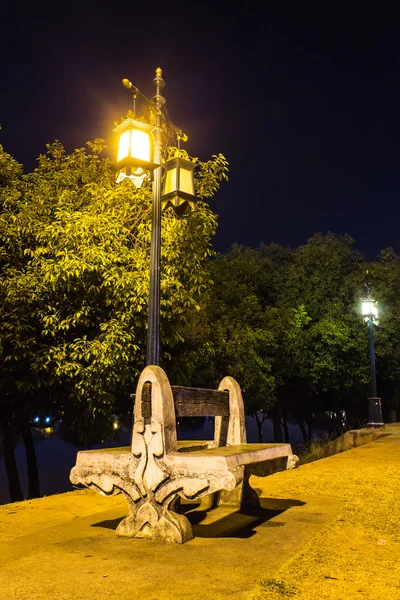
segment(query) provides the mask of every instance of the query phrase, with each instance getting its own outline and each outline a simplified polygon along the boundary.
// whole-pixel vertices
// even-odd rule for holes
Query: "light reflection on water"
[[[40,480],[41,491],[44,496],[72,490],[73,486],[69,481],[69,473],[75,462],[78,448],[71,443],[61,440],[57,432],[49,437],[35,440],[35,444]],[[178,427],[178,439],[213,439],[214,424],[211,419],[207,419],[202,423],[195,419],[190,423],[186,422],[183,427],[182,423],[182,418]],[[26,497],[28,489],[28,483],[25,452],[24,444],[20,443],[16,446],[15,454],[22,488]],[[131,431],[129,427],[124,426],[120,429],[116,439],[106,444],[93,446],[96,448],[126,446],[130,444]],[[10,502],[7,479],[4,462],[4,457],[0,457],[0,505]],[[258,431],[254,417],[246,417],[247,440],[251,443],[258,442]],[[297,425],[289,424],[289,434],[292,447],[302,442],[300,430]],[[273,442],[273,426],[271,420],[266,420],[263,425],[263,442]]]

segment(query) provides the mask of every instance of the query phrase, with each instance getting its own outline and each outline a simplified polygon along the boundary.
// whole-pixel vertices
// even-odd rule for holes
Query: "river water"
[[[69,481],[69,473],[75,462],[78,449],[74,444],[61,440],[56,427],[54,431],[46,437],[37,431],[35,436],[35,446],[38,464],[41,491],[44,496],[72,490],[73,486]],[[214,422],[205,418],[204,422],[195,421],[178,425],[178,439],[213,439]],[[24,443],[20,441],[16,448],[15,453],[21,484],[25,497],[27,496],[28,484]],[[118,423],[117,437],[113,441],[94,448],[126,446],[130,444],[131,427],[122,421]],[[10,502],[7,480],[3,455],[0,459],[0,505]],[[258,434],[257,427],[254,417],[246,417],[247,442],[258,442]],[[292,448],[303,441],[298,425],[289,424],[289,434]],[[273,442],[273,426],[271,420],[266,420],[263,425],[263,442]]]

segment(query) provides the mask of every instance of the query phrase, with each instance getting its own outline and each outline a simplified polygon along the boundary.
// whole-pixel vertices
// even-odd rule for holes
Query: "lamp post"
[[[371,396],[369,400],[368,422],[367,426],[375,428],[383,427],[385,425],[382,421],[381,398],[377,397],[376,371],[375,364],[374,339],[373,327],[378,324],[378,313],[377,304],[370,294],[369,286],[367,284],[367,293],[365,297],[361,299],[361,310],[364,320],[368,323],[369,333],[370,364],[371,380]]]
[[[135,105],[138,95],[147,104],[153,117],[153,124],[136,119],[135,112],[130,112],[114,130],[119,136],[118,160],[115,166],[117,183],[127,178],[137,187],[141,187],[146,178],[152,180],[152,215],[150,261],[150,273],[148,319],[146,365],[159,365],[160,359],[160,273],[161,251],[161,208],[173,208],[178,216],[190,212],[193,204],[197,199],[194,193],[193,173],[194,163],[181,158],[181,153],[178,146],[177,156],[163,160],[169,138],[175,136],[180,140],[187,141],[188,137],[169,120],[168,115],[163,113],[165,99],[160,93],[165,85],[161,68],[157,68],[153,82],[155,94],[150,102],[128,79],[123,79],[122,83],[126,89],[131,90]],[[164,180],[164,188],[162,193],[162,174],[163,168],[167,171]]]
[[[146,365],[159,365],[160,355],[160,269],[161,247],[161,178],[162,174],[161,161],[162,132],[161,127],[161,114],[160,109],[165,104],[165,100],[160,93],[165,84],[162,78],[162,72],[159,67],[156,71],[156,76],[153,81],[156,91],[153,101],[157,110],[156,115],[154,152],[154,162],[157,166],[153,173],[152,192],[153,192],[152,215],[151,245],[150,256],[150,280],[148,324],[147,352]]]

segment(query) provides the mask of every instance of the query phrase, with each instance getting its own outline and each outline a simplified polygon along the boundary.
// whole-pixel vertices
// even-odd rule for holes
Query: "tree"
[[[22,350],[20,358],[15,364],[14,374],[8,363],[2,360],[1,364],[0,387],[0,396],[2,400],[0,407],[0,428],[3,438],[3,446],[5,465],[9,483],[11,498],[15,500],[23,500],[23,495],[14,455],[17,432],[14,416],[14,402],[12,396],[12,390],[15,384],[16,372],[21,372],[24,362],[24,350]],[[22,166],[15,161],[0,145],[0,211],[2,212],[19,202],[21,194],[20,190],[22,175]],[[3,358],[6,351],[7,341],[7,331],[2,321],[0,329],[0,351]],[[0,310],[4,313],[6,294],[6,288],[2,277],[0,283]],[[8,259],[6,246],[0,245],[0,268],[3,269]],[[19,344],[19,339],[14,342]]]
[[[379,326],[375,328],[374,334],[375,342],[377,382],[378,393],[383,399],[382,407],[386,419],[388,419],[390,410],[398,411],[400,404],[400,257],[391,247],[381,251],[377,261],[368,266],[369,271],[367,276],[371,285],[373,295],[378,302],[379,316]],[[363,337],[367,337],[366,327],[364,327]]]
[[[282,380],[284,384],[278,394],[281,404],[288,407],[296,417],[306,438],[312,438],[312,415],[329,410],[336,412],[346,407],[350,409],[355,402],[361,399],[367,379],[367,371],[362,360],[367,341],[362,337],[362,324],[357,311],[365,267],[360,253],[354,249],[354,241],[349,235],[341,236],[330,233],[324,235],[317,233],[294,252],[292,262],[286,270],[285,281],[280,290],[278,302],[281,306],[293,307],[302,306],[308,317],[308,323],[298,340],[293,353],[293,362]],[[302,427],[304,419],[308,426],[307,430]]]
[[[365,266],[350,236],[315,234],[305,245],[293,250],[272,243],[255,249],[235,246],[226,254],[211,262],[210,269],[214,285],[205,298],[205,311],[197,329],[192,330],[191,347],[178,377],[197,378],[198,384],[214,386],[222,376],[228,373],[236,377],[243,388],[246,412],[256,416],[261,439],[263,422],[268,415],[273,419],[275,441],[282,441],[282,428],[288,441],[288,413],[294,414],[306,440],[312,437],[314,416],[325,411],[337,412],[344,409],[356,414],[363,405],[368,377],[368,364],[363,357],[368,345],[357,309]]]
[[[220,255],[210,263],[210,274],[215,284],[204,297],[204,309],[201,313],[197,328],[192,329],[190,341],[186,335],[186,350],[181,361],[175,361],[176,379],[190,381],[202,386],[215,387],[227,373],[239,381],[243,392],[246,412],[256,417],[261,441],[263,423],[267,415],[272,411],[276,403],[277,373],[291,336],[303,325],[301,311],[274,306],[278,276],[278,255],[285,263],[289,251],[274,244],[270,249],[262,245],[258,250],[235,245],[226,255]]]
[[[85,444],[89,445],[113,431],[110,425],[113,413],[121,408],[121,397],[127,398],[144,363],[147,315],[149,254],[151,219],[151,189],[149,183],[137,190],[127,180],[115,186],[111,162],[99,156],[105,145],[101,139],[68,155],[60,142],[48,145],[46,154],[40,156],[38,166],[32,174],[19,175],[18,186],[4,187],[0,218],[1,270],[0,288],[3,301],[1,312],[2,388],[8,391],[1,396],[2,407],[11,413],[18,429],[27,416],[51,406],[77,431]],[[203,262],[211,254],[210,241],[216,229],[216,218],[203,199],[213,194],[226,177],[227,163],[221,154],[206,163],[200,163],[200,179],[197,185],[202,195],[193,214],[185,219],[177,219],[171,209],[162,216],[162,234],[161,324],[166,360],[199,309],[199,301],[210,280]]]

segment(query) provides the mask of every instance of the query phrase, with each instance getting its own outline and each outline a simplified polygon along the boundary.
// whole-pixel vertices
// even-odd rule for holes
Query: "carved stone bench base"
[[[171,510],[169,506],[159,506],[156,502],[144,501],[132,506],[132,502],[129,501],[130,509],[130,513],[119,525],[116,531],[117,536],[144,538],[167,542],[168,543],[184,543],[193,539],[193,532],[191,524],[186,517]]]

